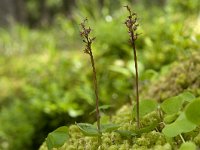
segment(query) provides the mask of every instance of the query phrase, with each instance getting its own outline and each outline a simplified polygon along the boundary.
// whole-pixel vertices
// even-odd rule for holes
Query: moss
[[[119,133],[115,132],[111,132],[103,133],[101,137],[101,144],[98,143],[98,137],[94,137],[84,136],[81,132],[76,125],[71,125],[69,128],[70,139],[60,148],[53,150],[168,150],[177,149],[180,145],[182,142],[179,136],[175,137],[169,144],[168,139],[165,138],[165,137],[163,133],[157,130],[157,129],[161,128],[159,124],[154,130],[135,136],[131,137],[122,137]],[[123,130],[134,130],[136,129],[136,125],[135,120],[131,120],[131,115],[132,114],[126,113],[130,111],[131,107],[127,105],[125,105],[118,111],[115,113],[117,114],[112,117],[116,119],[111,121],[114,123],[118,122],[121,126],[120,129]],[[159,115],[157,111],[154,111],[150,113],[141,118],[141,126],[144,127],[148,127],[151,123],[155,121],[159,121]],[[196,133],[191,135],[187,134],[183,134],[184,138],[188,140],[193,140],[199,147],[200,143],[200,134],[195,134],[199,132],[200,131],[193,131]],[[40,148],[40,150],[47,150],[46,144],[44,143]],[[123,114],[125,119],[129,118],[130,119],[126,122],[123,121],[123,117],[120,116]]]
[[[138,138],[134,137],[130,138],[126,138],[122,137],[119,133],[115,132],[111,132],[103,133],[101,137],[101,144],[99,145],[97,141],[98,141],[98,137],[88,137],[83,135],[76,125],[71,125],[69,128],[70,139],[66,142],[66,144],[56,150],[71,150],[76,149],[80,150],[84,149],[89,150],[106,150],[110,149],[110,150],[114,149],[117,150],[138,149],[142,147],[146,150],[153,147],[155,143],[159,143],[160,146],[166,144],[166,140],[164,139],[165,142],[158,142],[163,140],[164,136],[160,133],[156,131],[155,130],[138,136]],[[132,120],[132,115],[129,113],[131,109],[131,107],[132,106],[126,105],[116,112],[116,116],[115,114],[113,117],[112,123],[117,123],[121,125],[120,130],[132,130],[132,131],[136,129],[136,125],[135,120]],[[156,112],[152,112],[143,117],[141,121],[141,126],[144,127],[149,125],[154,121],[158,121],[159,117],[158,113]],[[41,146],[40,150],[47,150],[45,143]],[[123,120],[125,119],[126,121]]]
[[[141,97],[151,99],[149,98],[154,99],[161,102],[165,99],[178,94],[186,90],[193,92],[196,96],[200,96],[200,52],[194,52],[188,57],[186,57],[179,60],[170,65],[167,70],[164,74],[161,73],[158,79],[152,81],[147,87],[145,87],[146,90],[141,91],[142,95]]]

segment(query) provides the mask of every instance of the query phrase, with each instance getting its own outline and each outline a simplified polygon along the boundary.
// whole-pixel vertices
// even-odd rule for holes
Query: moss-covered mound
[[[133,136],[128,136],[120,134],[114,131],[110,132],[103,133],[101,137],[101,142],[98,143],[98,137],[92,137],[83,135],[79,128],[75,125],[71,125],[69,128],[69,132],[70,138],[62,147],[54,150],[167,150],[178,149],[182,142],[181,137],[178,136],[174,138],[174,140],[166,138],[164,134],[161,131],[163,127],[158,111],[154,111],[144,116],[141,120],[141,126],[144,131],[141,130],[141,134]],[[121,108],[112,119],[112,123],[119,124],[121,127],[117,131],[133,131],[137,130],[135,120],[132,119],[131,110],[130,106],[126,105]],[[188,141],[192,140],[196,145],[200,146],[200,134],[198,134],[198,129],[189,133],[182,135],[185,140]],[[48,150],[45,142],[40,148],[40,150]],[[152,124],[157,122],[158,124],[151,129]]]
[[[182,134],[172,138],[167,138],[162,132],[164,125],[162,115],[157,111],[153,111],[149,113],[141,118],[141,130],[135,135],[131,135],[128,133],[122,133],[114,131],[102,133],[100,139],[97,137],[85,136],[80,130],[77,125],[71,125],[69,128],[69,132],[70,138],[62,147],[54,150],[167,150],[178,149],[184,141],[190,141],[195,142],[196,146],[200,147],[200,131],[199,127],[192,131],[187,133]],[[173,63],[168,69],[167,73],[162,73],[158,80],[152,82],[149,86],[147,90],[143,93],[143,97],[155,99],[159,101],[162,101],[167,98],[178,94],[186,90],[188,91],[192,91],[196,96],[200,95],[200,52],[195,52],[190,57],[182,59],[178,62]],[[132,107],[129,105],[125,105],[120,109],[116,113],[108,123],[112,123],[120,125],[117,131],[128,131],[132,132],[137,131],[136,123],[132,113]],[[40,148],[40,150],[48,150],[45,142]],[[152,127],[154,123],[158,123],[156,125]]]
[[[96,149],[103,150],[126,150],[133,149],[135,150],[140,149],[138,150],[145,149],[151,149],[149,148],[155,149],[162,150],[160,149],[166,150],[170,150],[172,146],[168,143],[166,143],[166,140],[163,134],[155,130],[151,131],[148,133],[142,133],[139,137],[135,136],[131,137],[127,136],[123,136],[116,132],[107,132],[102,134],[101,139],[101,144],[98,143],[98,137],[91,137],[83,135],[79,129],[76,125],[71,125],[69,128],[70,139],[66,142],[64,146],[58,149],[59,150],[98,150]],[[120,126],[118,130],[126,130],[131,131],[136,130],[136,125],[135,121],[133,121],[131,113],[130,114],[131,107],[126,105],[122,107],[119,111],[117,111],[116,115],[112,117],[112,123],[119,124]],[[142,127],[146,127],[150,126],[153,122],[157,122],[159,121],[159,117],[158,113],[154,112],[151,113],[143,117],[141,121],[141,125]],[[41,150],[47,150],[46,144],[43,144],[40,149]]]
[[[186,90],[191,92],[197,96],[199,96],[200,94],[200,52],[193,52],[192,54],[188,54],[188,56],[183,58],[167,67],[165,70],[166,73],[163,75],[161,75],[155,80],[151,83],[148,85],[147,90],[142,93],[143,97],[144,98],[151,99],[155,99],[159,101],[163,101],[165,99],[169,97],[174,96]]]

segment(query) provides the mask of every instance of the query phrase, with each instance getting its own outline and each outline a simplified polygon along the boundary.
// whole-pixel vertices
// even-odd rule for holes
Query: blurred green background
[[[111,114],[123,104],[128,103],[133,99],[132,85],[134,75],[132,50],[128,42],[128,36],[124,21],[128,14],[123,6],[129,4],[138,14],[140,26],[138,33],[141,33],[137,42],[140,82],[141,87],[148,83],[152,75],[161,70],[172,62],[182,57],[187,57],[190,52],[200,50],[200,0],[108,0],[0,0],[0,108],[0,149],[5,150],[35,150],[41,145],[48,133],[60,126],[72,124],[75,122],[94,122],[94,115],[88,115],[94,108],[95,103],[94,98],[91,67],[89,57],[83,53],[83,45],[79,35],[79,24],[86,16],[96,38],[93,47],[93,52],[95,56],[100,97],[100,104],[113,106],[106,114]]]

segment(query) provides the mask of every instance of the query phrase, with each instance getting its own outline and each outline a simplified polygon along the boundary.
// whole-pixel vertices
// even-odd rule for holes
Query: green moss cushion
[[[144,98],[153,99],[155,99],[159,101],[163,101],[165,99],[176,95],[186,90],[190,91],[197,96],[199,96],[200,94],[200,52],[193,52],[192,54],[188,54],[188,56],[176,62],[175,62],[167,68],[164,75],[160,75],[158,79],[155,80],[149,84],[145,91],[141,91]]]

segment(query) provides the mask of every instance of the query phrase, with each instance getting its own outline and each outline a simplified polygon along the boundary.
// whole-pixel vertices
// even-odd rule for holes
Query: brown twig
[[[100,120],[99,103],[98,90],[96,74],[95,62],[94,59],[91,46],[93,41],[95,40],[95,37],[91,38],[90,37],[91,29],[89,26],[88,29],[85,25],[85,24],[87,20],[87,18],[79,25],[81,25],[82,31],[81,30],[80,34],[83,39],[84,44],[85,42],[85,46],[84,53],[89,54],[92,66],[93,74],[93,80],[95,93],[96,101],[96,111],[97,127],[97,128],[100,133]]]
[[[136,33],[136,31],[139,25],[137,22],[137,17],[136,13],[132,13],[131,8],[130,10],[129,6],[125,6],[127,9],[129,13],[129,15],[126,20],[125,23],[126,27],[128,28],[128,32],[130,37],[130,41],[133,49],[134,56],[135,68],[135,72],[136,76],[135,77],[136,89],[135,93],[136,91],[136,117],[137,125],[138,129],[140,127],[139,112],[139,95],[138,74],[138,69],[137,58],[137,54],[136,50],[135,41],[136,41],[138,37],[138,33]]]

